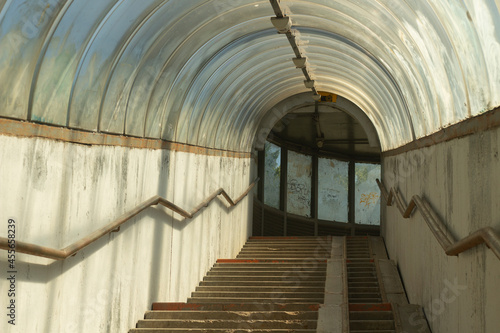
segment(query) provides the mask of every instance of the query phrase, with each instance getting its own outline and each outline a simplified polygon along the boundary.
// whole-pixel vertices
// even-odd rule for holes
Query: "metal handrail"
[[[234,202],[224,189],[220,188],[212,194],[190,212],[188,212],[162,197],[158,196],[154,196],[140,204],[130,211],[124,214],[104,227],[96,230],[87,236],[60,250],[15,240],[15,251],[21,253],[57,260],[63,260],[75,254],[82,249],[105,235],[116,230],[123,224],[151,206],[157,205],[161,205],[177,213],[186,218],[191,219],[202,209],[208,206],[210,202],[220,195],[224,197],[230,206],[236,206],[255,186],[259,180],[257,177],[250,185]],[[0,237],[0,249],[7,250],[11,250],[7,238]]]
[[[377,183],[386,202],[387,206],[391,206],[394,200],[399,211],[404,218],[409,218],[415,208],[419,209],[426,223],[448,256],[456,256],[461,253],[474,247],[484,243],[493,251],[496,256],[500,259],[500,237],[496,231],[490,227],[485,227],[480,229],[466,237],[460,240],[456,241],[452,234],[447,230],[446,226],[441,220],[428,202],[423,198],[415,194],[407,206],[399,191],[393,187],[388,191],[383,183],[377,179]]]

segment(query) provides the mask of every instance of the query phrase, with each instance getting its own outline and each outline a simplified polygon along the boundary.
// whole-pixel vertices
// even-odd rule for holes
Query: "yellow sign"
[[[319,91],[318,93],[321,97],[320,98],[320,102],[331,102],[335,103],[337,100],[337,95],[332,93]]]

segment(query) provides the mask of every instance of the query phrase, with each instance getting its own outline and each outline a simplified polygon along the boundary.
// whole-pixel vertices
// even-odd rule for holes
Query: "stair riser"
[[[325,282],[323,278],[317,281],[286,281],[279,279],[274,281],[265,281],[265,286],[300,287],[311,287],[324,288]],[[229,286],[227,287],[235,286],[258,287],[263,285],[262,281],[202,281],[199,286]]]
[[[264,287],[260,286],[248,287],[238,287],[216,286],[198,286],[195,291],[212,292],[269,292],[273,291],[286,292],[301,292],[320,293],[324,293],[324,287],[313,288],[303,287],[282,287],[278,286],[274,287]],[[378,288],[366,288],[362,289],[355,289],[361,291],[367,291],[378,290]]]
[[[325,294],[321,293],[290,293],[278,291],[273,292],[246,292],[248,293],[242,292],[193,292],[191,297],[198,297],[217,298],[221,297],[240,298],[319,298],[323,298]]]
[[[358,312],[349,312],[349,319],[352,320],[393,320],[393,313],[390,311],[360,311]]]
[[[303,275],[295,274],[295,276],[290,275],[288,276],[208,276],[204,277],[204,281],[265,281],[263,282],[270,281],[288,281],[290,282],[295,281],[299,282],[304,280],[311,281],[325,281],[325,275],[318,276],[308,275]]]
[[[323,298],[310,298],[312,299],[304,298],[283,298],[279,297],[273,298],[215,298],[208,298],[198,297],[196,298],[188,298],[187,302],[190,303],[252,303],[301,303],[322,304],[324,300]],[[365,303],[370,303],[369,301]]]
[[[350,321],[350,329],[353,330],[391,330],[395,328],[394,326],[394,322],[391,320],[357,320],[355,321]]]
[[[315,320],[306,320],[278,321],[268,320],[270,321],[261,320],[248,322],[244,321],[218,320],[142,320],[137,323],[137,328],[209,328],[238,329],[247,328],[251,329],[255,328],[266,329],[315,329],[317,324]]]
[[[158,329],[150,328],[134,328],[129,331],[129,333],[187,333],[228,333],[228,329],[204,328],[197,329],[195,328],[156,328]],[[251,332],[262,332],[285,333],[290,333],[290,329],[274,329],[271,331],[268,329],[252,329]],[[250,331],[243,329],[231,329],[230,332],[233,333],[247,333]],[[296,332],[307,333],[316,333],[316,329],[302,329]]]
[[[161,319],[165,320],[169,319],[178,320],[183,320],[187,319],[196,320],[257,320],[261,319],[284,320],[317,320],[318,314],[319,313],[311,311],[305,312],[281,312],[277,311],[273,312],[266,311],[242,312],[220,311],[151,311],[146,313],[145,319]]]
[[[326,265],[283,265],[275,264],[275,266],[251,265],[243,265],[237,266],[239,265],[225,266],[218,266],[212,267],[211,272],[241,271],[292,271],[290,270],[297,271],[322,271],[326,272]]]
[[[207,273],[207,276],[247,276],[251,275],[255,277],[258,276],[298,276],[325,277],[327,272],[323,272],[297,271],[273,271],[261,272],[257,271],[253,272],[249,271],[221,271],[223,272],[215,271],[215,272],[211,271]]]

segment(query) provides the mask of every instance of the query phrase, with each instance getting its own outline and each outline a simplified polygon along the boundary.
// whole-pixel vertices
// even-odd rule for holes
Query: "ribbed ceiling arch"
[[[84,130],[166,140],[226,150],[250,151],[262,121],[275,105],[288,98],[309,91],[304,85],[304,74],[293,65],[294,54],[285,35],[277,33],[270,20],[275,15],[269,1],[215,0],[166,1],[104,0],[41,1],[0,0],[0,105],[0,116]],[[465,119],[497,107],[500,103],[500,14],[495,0],[432,1],[404,0],[349,1],[345,0],[302,0],[279,2],[293,23],[292,29],[318,90],[336,93],[350,100],[362,109],[377,129],[383,151],[391,149]]]

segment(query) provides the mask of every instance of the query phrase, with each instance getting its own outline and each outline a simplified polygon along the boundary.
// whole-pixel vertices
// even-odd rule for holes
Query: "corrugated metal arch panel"
[[[30,107],[30,97],[32,89],[33,77],[36,70],[39,55],[42,51],[47,36],[53,24],[60,19],[60,11],[63,11],[64,3],[51,1],[46,7],[43,3],[35,3],[27,1],[9,1],[4,4],[0,16],[0,81],[2,85],[0,92],[0,115],[6,117],[44,122],[46,119],[32,119]]]
[[[179,119],[178,118],[181,113],[186,92],[190,89],[193,81],[206,62],[210,60],[217,51],[235,39],[247,34],[269,28],[269,16],[261,16],[267,9],[260,9],[248,12],[247,7],[257,8],[252,4],[242,1],[236,1],[230,4],[236,8],[220,13],[219,19],[212,19],[203,24],[198,24],[195,32],[185,37],[183,42],[175,51],[175,57],[171,57],[164,65],[161,78],[156,82],[149,107],[148,112],[152,114],[153,124],[159,123],[166,126],[162,128],[152,127],[153,132],[146,131],[148,136],[157,137],[167,140],[175,140],[176,131]],[[200,52],[201,48],[206,48],[207,52]],[[213,41],[208,45],[207,40]],[[194,18],[190,17],[190,24]],[[204,11],[200,14],[208,14]]]
[[[297,12],[295,23],[300,26],[315,27],[334,32],[350,40],[365,49],[387,68],[391,75],[398,78],[405,77],[405,73],[401,65],[405,59],[415,58],[417,63],[423,63],[428,74],[427,79],[424,83],[428,85],[427,91],[436,91],[436,101],[431,109],[423,110],[427,119],[434,114],[434,120],[428,124],[435,131],[443,125],[443,119],[448,119],[448,110],[454,110],[458,114],[467,113],[461,101],[466,99],[464,84],[457,56],[454,52],[448,37],[431,8],[424,0],[414,4],[414,8],[410,8],[406,2],[398,1],[374,1],[361,4],[343,1],[317,1],[319,7],[314,10],[314,6],[307,6],[303,3],[294,3],[289,6],[293,14]],[[412,92],[412,85],[401,86],[402,91]],[[402,53],[402,57],[394,57],[398,53]],[[403,85],[404,81],[398,80],[399,84]],[[406,40],[406,45],[401,40]],[[410,68],[416,68],[413,64]]]
[[[286,42],[271,29],[253,32],[249,35],[243,35],[247,32],[252,31],[253,27],[268,24],[268,17],[250,21],[246,21],[230,31],[224,32],[228,34],[246,37],[236,39],[238,46],[234,41],[222,48],[224,52],[217,52],[217,49],[212,49],[213,45],[217,45],[213,39],[197,51],[201,54],[211,55],[209,59],[201,62],[197,59],[190,59],[179,74],[178,82],[187,81],[184,90],[179,84],[175,85],[175,89],[181,88],[182,94],[174,94],[171,104],[182,106],[182,112],[179,112],[178,117],[174,122],[178,124],[173,140],[197,144],[193,140],[198,135],[190,136],[185,129],[189,127],[189,123],[195,118],[199,118],[205,110],[193,108],[191,95],[196,95],[200,90],[210,88],[206,86],[204,79],[198,79],[209,76],[208,72],[217,73],[217,79],[226,83],[233,85],[226,73],[232,72],[234,77],[239,77],[238,73],[245,71],[251,76],[254,72],[258,72],[263,66],[261,62],[269,60],[273,60],[266,65],[271,67],[279,63],[281,59],[280,53],[285,56],[289,53],[290,49]],[[225,105],[229,105],[235,97],[227,96],[220,102]],[[225,69],[218,71],[221,64],[228,56],[235,61],[228,63],[224,63]],[[274,48],[275,52],[264,57],[263,53]],[[225,39],[221,34],[215,38]],[[230,112],[240,112],[240,110],[234,109]],[[234,37],[230,40],[235,41]]]
[[[377,100],[377,108],[368,110],[364,110],[374,123],[377,119],[381,122],[383,117],[387,117],[387,113],[392,115],[389,119],[384,119],[388,126],[394,127],[406,137],[412,138],[411,127],[415,122],[409,122],[406,113],[398,112],[408,106],[414,105],[410,103],[406,105],[402,103],[408,99],[402,99],[397,88],[392,80],[388,78],[379,66],[378,66],[362,53],[357,53],[349,47],[345,47],[332,45],[332,49],[315,46],[309,46],[310,53],[314,55],[310,61],[314,64],[319,90],[326,90],[331,89],[331,82],[337,82],[340,78],[351,86],[362,90],[368,95],[372,95],[374,101]],[[419,122],[416,122],[417,133],[421,134],[423,131]],[[419,119],[418,110],[411,110],[410,113]],[[337,94],[343,95],[345,92],[341,93],[337,91]],[[351,101],[356,102],[356,97]]]
[[[172,140],[227,149],[249,150],[252,145],[244,143],[278,95],[284,98],[304,90],[300,74],[289,60],[294,53],[285,51],[286,37],[273,33],[269,18],[273,13],[268,1],[237,0],[226,2],[215,0],[167,1],[103,0],[99,1],[17,0],[0,1],[0,96],[0,116],[100,131]],[[500,13],[494,0],[437,1],[425,0],[380,0],[361,2],[341,0],[282,1],[292,18],[321,89],[336,91],[361,106],[377,126],[384,150],[394,147],[500,105]],[[252,57],[252,48],[248,47],[248,55],[237,52],[239,39],[251,36],[249,42],[263,31],[262,40],[268,40],[269,52],[278,49],[268,62],[269,66],[289,64],[282,75],[299,80],[291,89],[287,84],[280,87],[288,92],[283,94],[273,87],[274,96],[258,88],[261,82],[239,80],[240,87],[233,87],[224,82],[210,88],[208,84],[229,77],[222,64],[231,64],[235,71],[243,70],[245,62]],[[232,92],[247,90],[237,104],[233,97],[222,91],[225,86]],[[347,55],[353,57],[364,66],[364,70],[354,68]],[[224,129],[218,138],[205,136],[215,128]],[[375,80],[370,85],[362,74]],[[352,76],[357,76],[361,83],[352,82]],[[265,46],[257,52],[266,52]]]
[[[272,92],[268,91],[263,95],[251,94],[256,89],[265,84],[270,80],[277,77],[284,81],[291,79],[296,80],[296,84],[301,84],[303,78],[301,73],[294,70],[293,66],[289,65],[290,60],[286,55],[279,57],[269,57],[265,60],[259,61],[260,67],[259,71],[255,73],[255,66],[251,66],[246,70],[247,66],[243,66],[241,71],[234,71],[228,75],[214,93],[210,103],[206,106],[208,111],[200,125],[198,142],[209,147],[218,147],[220,136],[230,136],[233,143],[231,146],[239,146],[238,133],[228,132],[230,124],[229,121],[233,115],[237,116],[240,113],[252,113],[256,110],[243,109],[240,105],[249,99],[259,100]],[[266,54],[272,55],[275,52],[269,51]],[[277,85],[274,89],[279,89],[280,85]],[[251,148],[248,146],[246,152]],[[249,122],[248,126],[252,126]]]
[[[149,13],[158,5],[159,1],[148,2],[124,0],[117,2],[95,30],[87,45],[81,60],[74,80],[68,112],[68,127],[97,131],[99,127],[100,109],[106,90],[107,81],[112,72],[115,58],[119,56],[123,48],[130,42],[128,37],[134,32],[136,27],[141,25],[142,21],[147,18]]]
[[[470,22],[471,26],[464,30],[468,31],[473,30],[469,35],[472,39],[465,45],[471,45],[465,49],[464,59],[473,69],[473,73],[477,72],[482,74],[478,80],[477,94],[471,96],[471,105],[477,105],[477,107],[470,112],[474,115],[490,110],[500,105],[500,7],[497,7],[499,3],[497,0],[491,1],[463,0],[467,11],[465,15]],[[442,21],[451,21],[456,20],[458,21],[465,16],[453,15],[450,20],[442,19]],[[448,12],[444,12],[440,18],[447,18]],[[485,73],[488,80],[483,81]],[[477,47],[476,51],[472,50]]]
[[[385,62],[382,62],[373,55],[351,41],[330,32],[319,31],[307,28],[309,29],[304,29],[304,33],[311,42],[305,49],[311,60],[312,67],[319,71],[328,70],[329,64],[316,65],[316,60],[320,57],[331,56],[330,60],[333,67],[337,58],[343,59],[345,66],[345,70],[359,71],[358,65],[366,68],[366,73],[370,79],[383,83],[382,86],[387,90],[386,94],[388,99],[392,100],[395,104],[391,112],[394,113],[402,113],[403,117],[410,117],[412,121],[407,121],[399,124],[410,127],[407,128],[410,140],[412,137],[412,129],[415,133],[416,137],[424,134],[429,126],[424,120],[425,118],[421,110],[428,110],[433,102],[431,99],[433,95],[428,86],[424,84],[423,73],[415,71],[415,66],[399,66],[397,72],[393,70],[391,71],[385,66]],[[393,77],[393,73],[399,73],[399,76]],[[349,64],[349,58],[353,60]],[[409,86],[412,89],[404,89]],[[318,81],[320,85],[323,82]]]
[[[185,2],[169,1],[164,3],[136,33],[116,65],[109,86],[102,112],[102,130],[115,132],[119,130],[124,134],[159,138],[159,130],[152,126],[154,118],[148,112],[151,108],[151,96],[158,81],[163,77],[169,75],[176,75],[175,71],[164,71],[169,60],[184,41],[185,34],[189,36],[197,29],[197,25],[189,22],[192,12],[199,10],[199,4],[192,3],[188,6]],[[113,125],[115,119],[119,120],[121,130]],[[156,136],[151,134],[155,131]],[[122,69],[126,73],[121,73]],[[122,80],[126,80],[125,84]]]
[[[244,129],[252,124],[256,124],[256,114],[258,110],[262,110],[267,101],[268,96],[272,96],[276,94],[282,89],[289,87],[295,87],[294,93],[298,93],[302,92],[306,89],[302,83],[302,74],[297,71],[291,72],[285,65],[283,70],[272,71],[267,75],[265,79],[260,80],[261,84],[252,84],[252,90],[247,91],[247,98],[242,100],[235,104],[235,107],[246,112],[234,113],[229,114],[224,123],[235,138],[223,135],[220,131],[217,134],[215,145],[229,145],[235,149],[247,151],[251,149],[251,145],[243,147],[241,144],[244,140]],[[252,96],[259,96],[259,98],[252,98]],[[224,125],[219,122],[218,127]],[[279,65],[275,67],[279,69]]]
[[[475,82],[482,82],[486,68],[482,59],[485,47],[480,48],[483,52],[477,52],[477,45],[489,39],[491,52],[486,56],[491,59],[491,54],[498,58],[499,28],[498,11],[490,1],[487,6],[486,1],[468,1],[468,8],[479,8],[480,15],[485,16],[487,24],[477,20],[470,24],[471,16],[463,4],[454,4],[444,1],[411,1],[387,0],[362,3],[343,1],[314,1],[319,7],[309,6],[304,2],[291,2],[287,4],[296,25],[313,26],[318,20],[311,20],[311,17],[321,17],[330,22],[323,24],[322,29],[331,30],[325,27],[335,25],[336,20],[343,23],[334,27],[331,31],[343,36],[368,50],[385,65],[405,94],[412,91],[413,86],[404,86],[402,66],[406,66],[416,73],[423,73],[423,81],[427,87],[417,93],[426,93],[433,102],[428,109],[420,108],[427,129],[424,134],[430,134],[451,123],[457,122],[470,116],[470,105],[476,105],[476,109],[482,105],[488,109],[498,105],[494,96],[488,97],[489,88],[472,87],[475,93],[471,95],[471,87]],[[496,86],[498,91],[499,80],[490,80],[489,87]],[[482,31],[488,38],[477,38],[476,30]],[[488,66],[498,67],[498,61],[488,61]],[[465,22],[458,28],[447,22]],[[475,71],[479,74],[477,80],[469,80]],[[414,110],[420,107],[417,100]],[[377,40],[381,41],[380,47],[376,46]],[[398,137],[396,145],[402,145]],[[378,35],[385,36],[383,41]],[[493,70],[495,76],[499,70]],[[467,56],[469,48],[472,52]],[[479,55],[479,61],[474,59]],[[412,66],[407,66],[408,61]],[[490,101],[485,105],[486,100]]]
[[[271,68],[289,58],[290,48],[286,40],[276,34],[274,29],[268,29],[245,37],[236,41],[222,53],[213,58],[213,62],[205,67],[203,72],[196,78],[200,82],[194,86],[198,89],[192,89],[185,101],[187,108],[197,111],[189,113],[191,117],[184,122],[180,121],[177,140],[185,140],[189,143],[203,145],[207,143],[207,133],[201,131],[200,127],[207,117],[207,113],[213,111],[207,107],[218,89],[223,93],[235,86],[235,82],[243,82],[246,75],[251,75],[252,71],[259,71],[265,68]],[[226,97],[233,101],[241,97],[237,95]],[[239,112],[232,106],[232,112]],[[293,67],[289,69],[293,71]]]
[[[73,82],[82,57],[93,34],[103,21],[110,10],[112,10],[113,4],[105,1],[97,0],[90,0],[86,3],[79,1],[69,1],[62,16],[58,22],[53,24],[38,59],[38,64],[34,77],[32,88],[32,119],[63,126],[68,126],[68,103],[71,97]]]

